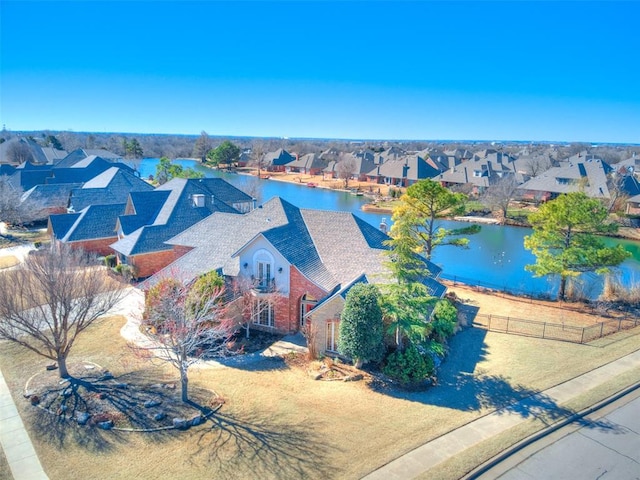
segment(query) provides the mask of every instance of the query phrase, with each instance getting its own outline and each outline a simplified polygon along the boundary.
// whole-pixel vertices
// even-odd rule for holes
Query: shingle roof
[[[74,224],[81,214],[78,213],[72,213],[68,214],[54,214],[49,216],[49,223],[52,234],[54,238],[60,239],[64,237],[68,232]]]
[[[117,217],[122,214],[125,208],[125,203],[120,204],[98,205],[91,205],[76,213],[67,215],[75,219],[73,224],[64,235],[61,240],[65,242],[70,242],[116,237],[115,226]]]
[[[387,177],[397,179],[401,179],[405,178],[414,181],[435,177],[443,171],[444,167],[430,158],[424,158],[418,155],[411,155],[409,156],[388,160],[381,165],[369,172],[369,175]]]
[[[22,195],[21,201],[26,201],[27,199],[37,201],[39,205],[46,208],[51,207],[67,207],[72,190],[78,188],[82,184],[52,184],[36,185]]]
[[[575,162],[562,162],[560,166],[551,168],[539,175],[529,180],[519,187],[523,190],[549,192],[561,194],[578,191],[582,189],[588,196],[596,198],[609,198],[610,194],[607,184],[607,174],[612,171],[611,167],[600,159]]]
[[[264,155],[263,161],[263,165],[267,166],[271,165],[276,166],[280,166],[285,165],[295,160],[295,156],[292,155],[284,149],[280,148],[274,152],[269,152]]]
[[[236,253],[240,251],[254,238],[261,235],[291,264],[310,280],[329,293],[338,285],[345,284],[363,272],[381,282],[386,272],[384,250],[388,249],[383,242],[388,239],[387,235],[351,213],[305,209],[300,209],[277,197],[245,215],[233,215],[215,214],[168,241],[171,245],[181,245],[194,248],[157,275],[161,276],[169,272],[178,272],[187,279],[221,267],[226,275],[238,275],[238,263]],[[425,280],[435,293],[441,286],[435,279],[430,278]],[[434,278],[440,274],[440,268],[425,260]]]
[[[153,186],[128,171],[116,167],[112,167],[86,182],[82,187],[73,191],[70,202],[70,207],[77,211],[82,209],[89,205],[105,204],[126,203],[128,196],[130,192],[147,191],[153,191]]]
[[[133,212],[120,217],[119,222],[123,231],[129,238],[125,237],[112,245],[115,250],[126,255],[132,255],[170,249],[165,242],[215,212],[232,213],[238,214],[239,211],[226,202],[236,203],[242,201],[251,202],[252,198],[221,179],[189,179],[175,178],[151,192],[132,192],[127,209],[132,206]],[[202,195],[203,206],[195,206],[194,195]]]

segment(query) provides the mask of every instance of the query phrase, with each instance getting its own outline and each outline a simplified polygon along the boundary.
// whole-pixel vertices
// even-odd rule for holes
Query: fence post
[[[546,327],[546,322],[544,322],[543,325],[542,339],[545,339]]]
[[[583,326],[582,331],[580,343],[582,344],[584,343],[584,339],[585,329]]]
[[[620,318],[618,325],[618,330],[616,331],[620,331],[621,329],[621,324],[622,320]]]
[[[510,317],[507,317],[506,329],[506,333],[510,332],[509,331],[509,323]]]
[[[600,338],[603,336],[603,330],[604,322],[601,322],[600,324],[601,326],[599,339]]]
[[[489,314],[488,317],[488,325],[487,329],[490,330],[491,330],[491,314]]]

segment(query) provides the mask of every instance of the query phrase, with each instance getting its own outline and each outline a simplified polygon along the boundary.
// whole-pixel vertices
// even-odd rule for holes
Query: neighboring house
[[[205,273],[215,270],[222,274],[236,299],[232,305],[236,311],[253,312],[249,320],[254,327],[280,333],[299,332],[309,321],[308,329],[315,331],[320,352],[333,352],[337,341],[338,330],[328,326],[339,321],[340,303],[336,296],[344,295],[347,288],[359,279],[381,283],[389,281],[385,251],[389,249],[384,243],[388,236],[352,213],[301,209],[277,197],[243,216],[217,212],[168,241],[177,251],[178,259],[141,285],[146,288],[167,277],[177,277],[186,282],[190,281]],[[431,274],[423,279],[433,296],[442,297],[447,289],[437,280],[441,270],[438,266],[424,260]],[[238,306],[238,302],[251,302],[250,306]]]
[[[640,194],[632,197],[627,200],[626,205],[626,214],[629,215],[640,216]]]
[[[51,171],[51,177],[46,179],[46,183],[71,183],[86,182],[107,170],[114,167],[134,173],[132,168],[120,162],[115,162],[95,155],[91,155],[75,162],[71,166],[66,162],[56,164]]]
[[[51,165],[68,154],[63,150],[57,150],[50,147],[42,147],[33,139],[22,137],[14,137],[0,144],[0,163],[7,163],[16,165],[28,162],[39,165]]]
[[[91,156],[99,157],[110,162],[118,162],[123,160],[122,157],[107,150],[103,149],[83,149],[79,148],[69,153],[55,165],[60,168],[64,168],[73,166],[78,162],[88,157],[93,157]]]
[[[119,204],[126,204],[130,192],[152,191],[155,187],[141,179],[127,169],[123,169],[116,167],[111,167],[88,181],[80,188],[76,188],[72,192],[68,208],[70,212],[76,212],[81,210],[90,205]]]
[[[53,214],[59,214],[66,213],[70,197],[73,190],[80,187],[80,183],[66,183],[62,184],[51,184],[37,185],[26,191],[21,198],[21,202],[29,201],[34,203],[39,207],[43,208],[48,215]]]
[[[22,164],[15,168],[14,172],[9,179],[9,183],[16,189],[26,191],[37,185],[45,184],[47,179],[52,175],[52,165],[36,165],[29,162],[23,162]]]
[[[118,240],[111,245],[118,257],[118,262],[133,266],[137,278],[144,278],[150,276],[175,260],[176,256],[172,247],[164,242],[215,212],[238,214],[250,211],[253,207],[253,198],[221,179],[215,178],[191,179],[175,178],[151,191],[130,193],[126,205],[124,214],[119,217],[115,225]]]
[[[285,168],[286,172],[291,173],[300,173],[308,175],[320,175],[328,164],[321,158],[320,154],[314,153],[309,153],[287,164]]]
[[[483,151],[482,157],[475,157],[458,165],[452,167],[448,170],[435,177],[434,180],[439,181],[444,187],[461,186],[467,186],[475,194],[481,194],[492,185],[509,175],[514,175],[513,157],[499,152],[491,152]]]
[[[334,178],[342,178],[342,170],[351,172],[350,179],[361,181],[367,181],[367,174],[376,168],[375,157],[374,153],[368,150],[341,154],[338,161],[334,162],[330,162],[328,166],[324,170],[325,173],[330,175]]]
[[[87,251],[106,256],[114,253],[110,245],[118,239],[115,228],[118,217],[124,214],[126,206],[123,202],[119,204],[95,205],[87,206],[77,212],[50,216],[48,224],[48,232],[54,245],[58,243],[64,243],[69,245],[73,248],[81,248]]]
[[[367,174],[367,179],[372,182],[389,185],[407,187],[421,180],[435,177],[444,171],[446,167],[438,162],[433,160],[429,157],[425,157],[415,154],[387,161],[374,169]]]
[[[529,180],[520,186],[523,198],[541,201],[547,201],[555,198],[560,194],[580,191],[584,191],[588,197],[610,199],[610,194],[608,183],[609,175],[613,170],[608,164],[599,159],[588,158],[580,161],[566,161],[560,162],[560,166],[551,168],[539,175]]]
[[[268,171],[273,172],[284,172],[287,164],[291,163],[297,159],[297,156],[292,154],[281,148],[273,152],[269,152],[264,155],[262,162],[262,168]]]

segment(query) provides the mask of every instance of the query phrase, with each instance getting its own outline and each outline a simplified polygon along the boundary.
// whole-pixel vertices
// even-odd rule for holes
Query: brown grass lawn
[[[18,258],[13,255],[6,255],[0,257],[0,269],[3,269],[11,267],[17,265],[19,262]]]
[[[193,371],[190,377],[194,388],[209,388],[225,398],[226,403],[210,423],[187,431],[160,435],[108,432],[85,427],[43,428],[34,425],[34,410],[20,394],[26,380],[49,362],[6,343],[0,344],[0,365],[31,435],[44,468],[51,479],[126,478],[357,478],[425,442],[496,408],[539,390],[547,388],[640,348],[640,327],[599,340],[594,345],[579,345],[466,329],[451,341],[451,354],[441,368],[439,385],[424,392],[377,391],[363,382],[314,382],[302,368],[288,367],[282,360],[266,360],[249,368],[205,367]],[[118,333],[125,319],[115,316],[97,323],[80,338],[71,359],[93,361],[117,374],[148,367],[148,374],[162,376],[161,368],[148,366],[132,356]]]

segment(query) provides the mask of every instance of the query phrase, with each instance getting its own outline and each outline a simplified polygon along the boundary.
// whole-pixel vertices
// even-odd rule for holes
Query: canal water
[[[523,245],[524,237],[531,233],[530,229],[510,226],[482,225],[481,233],[467,237],[470,241],[469,248],[464,249],[450,246],[440,246],[434,252],[433,261],[443,268],[443,278],[519,293],[554,296],[557,291],[557,280],[533,277],[524,267],[535,262],[535,258]],[[190,167],[202,172],[208,177],[220,177],[241,189],[255,195],[257,189],[259,202],[263,203],[273,197],[278,196],[301,208],[352,212],[376,227],[384,220],[390,224],[390,215],[365,212],[361,210],[362,205],[368,202],[368,198],[355,196],[348,193],[271,180],[259,180],[255,177],[223,172],[204,167],[194,160],[176,160],[185,167]],[[630,285],[640,283],[640,242],[615,239],[606,239],[609,244],[621,244],[633,255],[618,268],[616,273],[625,284]],[[586,296],[596,298],[602,290],[602,278],[594,274],[585,274],[584,279]],[[154,174],[157,159],[145,159],[137,166],[143,178]],[[451,221],[441,221],[443,228],[460,228],[469,224]]]

